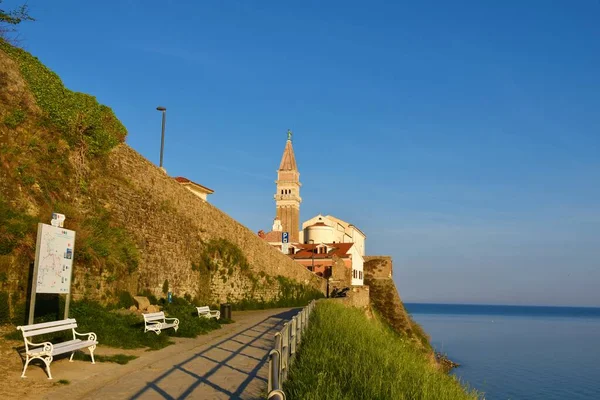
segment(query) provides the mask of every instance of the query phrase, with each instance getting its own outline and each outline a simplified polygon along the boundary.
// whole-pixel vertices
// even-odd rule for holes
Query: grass
[[[65,379],[61,379],[57,381],[57,384],[62,385],[66,385],[70,384],[70,381]]]
[[[414,342],[402,338],[386,325],[376,320],[368,320],[362,311],[345,307],[333,302],[321,301],[311,316],[309,327],[304,336],[297,358],[291,368],[289,380],[283,386],[288,399],[317,400],[381,399],[400,400],[419,400],[423,399],[444,400],[478,399],[479,393],[464,388],[453,376],[447,375],[435,368],[432,362]]]

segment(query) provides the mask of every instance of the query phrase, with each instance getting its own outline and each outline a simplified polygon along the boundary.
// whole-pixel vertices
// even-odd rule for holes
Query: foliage
[[[247,271],[250,267],[248,262],[242,250],[235,244],[224,238],[218,239],[211,239],[205,246],[201,256],[201,264],[198,268],[204,267],[207,271],[216,271],[221,264],[227,268],[237,267],[242,271]],[[233,273],[232,269],[229,275]]]
[[[118,302],[119,307],[127,309],[135,305],[135,302],[133,297],[129,292],[125,291],[121,291],[119,294],[119,304]]]
[[[89,232],[89,236],[85,238],[79,245],[78,252],[76,252],[76,260],[87,261],[94,261],[98,264],[103,261],[106,268],[109,273],[116,273],[120,275],[128,275],[134,272],[138,269],[140,257],[139,252],[129,233],[123,228],[115,225],[111,223],[110,214],[105,210],[99,207],[95,211],[93,216],[89,217],[83,222],[82,227]]]
[[[149,301],[151,305],[156,305],[158,304],[158,300],[156,296],[149,291],[151,290],[145,289],[138,295],[146,297]]]
[[[319,302],[310,319],[310,324],[302,340],[298,355],[290,370],[289,380],[283,386],[289,400],[299,399],[308,400],[369,399],[412,400],[431,399],[442,400],[477,399],[479,395],[473,391],[466,391],[453,376],[449,376],[438,370],[413,342],[401,338],[387,327],[376,320],[368,320],[361,310],[350,308],[331,301]]]
[[[291,307],[297,307],[306,306],[310,301],[324,297],[323,293],[312,287],[298,283],[282,276],[277,276],[276,279],[279,286],[279,291],[278,295],[274,300],[266,301],[263,299],[257,299],[251,292],[247,298],[237,302],[231,302],[232,310],[248,310]]]
[[[11,33],[16,32],[16,26],[25,21],[34,21],[34,19],[29,15],[27,3],[18,7],[13,10],[6,10],[0,9],[0,39],[9,40],[8,34]],[[3,2],[0,0],[0,4]]]
[[[181,337],[186,337],[193,338],[201,334],[220,328],[219,324],[215,319],[199,318],[196,307],[184,298],[173,296],[172,303],[168,303],[164,305],[165,314],[170,317],[179,319],[179,328],[177,332],[169,329],[169,335]]]
[[[19,109],[16,109],[6,116],[5,117],[3,121],[4,124],[11,129],[15,129],[26,120],[26,114],[23,110]]]
[[[28,234],[35,232],[36,226],[36,219],[22,212],[20,212],[9,206],[2,196],[0,196],[0,255],[10,254],[18,245],[20,240],[24,238]]]
[[[65,88],[59,76],[46,67],[35,57],[23,50],[12,46],[6,42],[0,41],[0,49],[4,51],[19,64],[20,69],[34,96],[37,104],[44,113],[45,123],[56,128],[71,147],[77,147],[83,150],[86,155],[97,156],[105,154],[118,144],[124,141],[126,134],[126,129],[116,117],[109,107],[99,104],[95,97],[82,93],[72,91]]]
[[[164,334],[158,335],[151,333],[144,333],[144,326],[142,317],[135,314],[124,314],[111,311],[97,303],[86,300],[76,302],[72,302],[70,316],[76,319],[78,323],[80,332],[95,332],[98,337],[98,341],[103,345],[128,349],[134,348],[147,347],[154,349],[162,348],[170,344],[169,336]]]
[[[0,291],[0,324],[2,324],[10,322],[9,298],[9,297],[8,293],[4,291]]]

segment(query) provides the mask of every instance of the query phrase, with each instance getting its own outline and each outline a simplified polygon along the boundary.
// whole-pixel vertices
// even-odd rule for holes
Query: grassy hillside
[[[144,293],[160,297],[171,291],[180,297],[206,304],[228,301],[242,303],[248,308],[253,301],[260,305],[279,304],[286,299],[297,302],[306,292],[315,297],[323,285],[321,280],[270,247],[249,230],[209,204],[202,202],[147,160],[123,143],[127,132],[110,108],[98,103],[94,97],[67,89],[58,76],[32,55],[0,40],[0,299],[7,299],[0,306],[0,323],[22,308],[30,277],[30,264],[34,260],[37,222],[50,222],[51,212],[59,212],[68,216],[64,227],[77,231],[74,267],[73,294],[75,299],[90,299],[104,303],[116,303],[120,292],[127,291],[134,295]]]
[[[283,387],[288,399],[317,400],[385,399],[396,400],[418,400],[422,399],[441,400],[478,399],[478,394],[462,387],[456,379],[438,370],[415,342],[401,338],[385,324],[367,318],[362,311],[328,301],[320,301],[311,317],[310,324],[305,335],[297,358],[290,371],[290,378]]]

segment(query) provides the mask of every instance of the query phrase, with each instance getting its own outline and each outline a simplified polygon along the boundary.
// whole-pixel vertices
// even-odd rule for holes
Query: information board
[[[37,272],[35,283],[36,283],[36,293],[47,293],[66,294],[70,293],[72,270],[74,253],[75,231],[40,223],[38,229],[35,265],[34,271]]]

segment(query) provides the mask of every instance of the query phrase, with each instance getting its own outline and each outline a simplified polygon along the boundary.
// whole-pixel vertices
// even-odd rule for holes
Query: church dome
[[[313,242],[315,243],[333,243],[334,234],[333,227],[327,225],[322,222],[318,222],[304,229],[304,242],[308,244]]]

